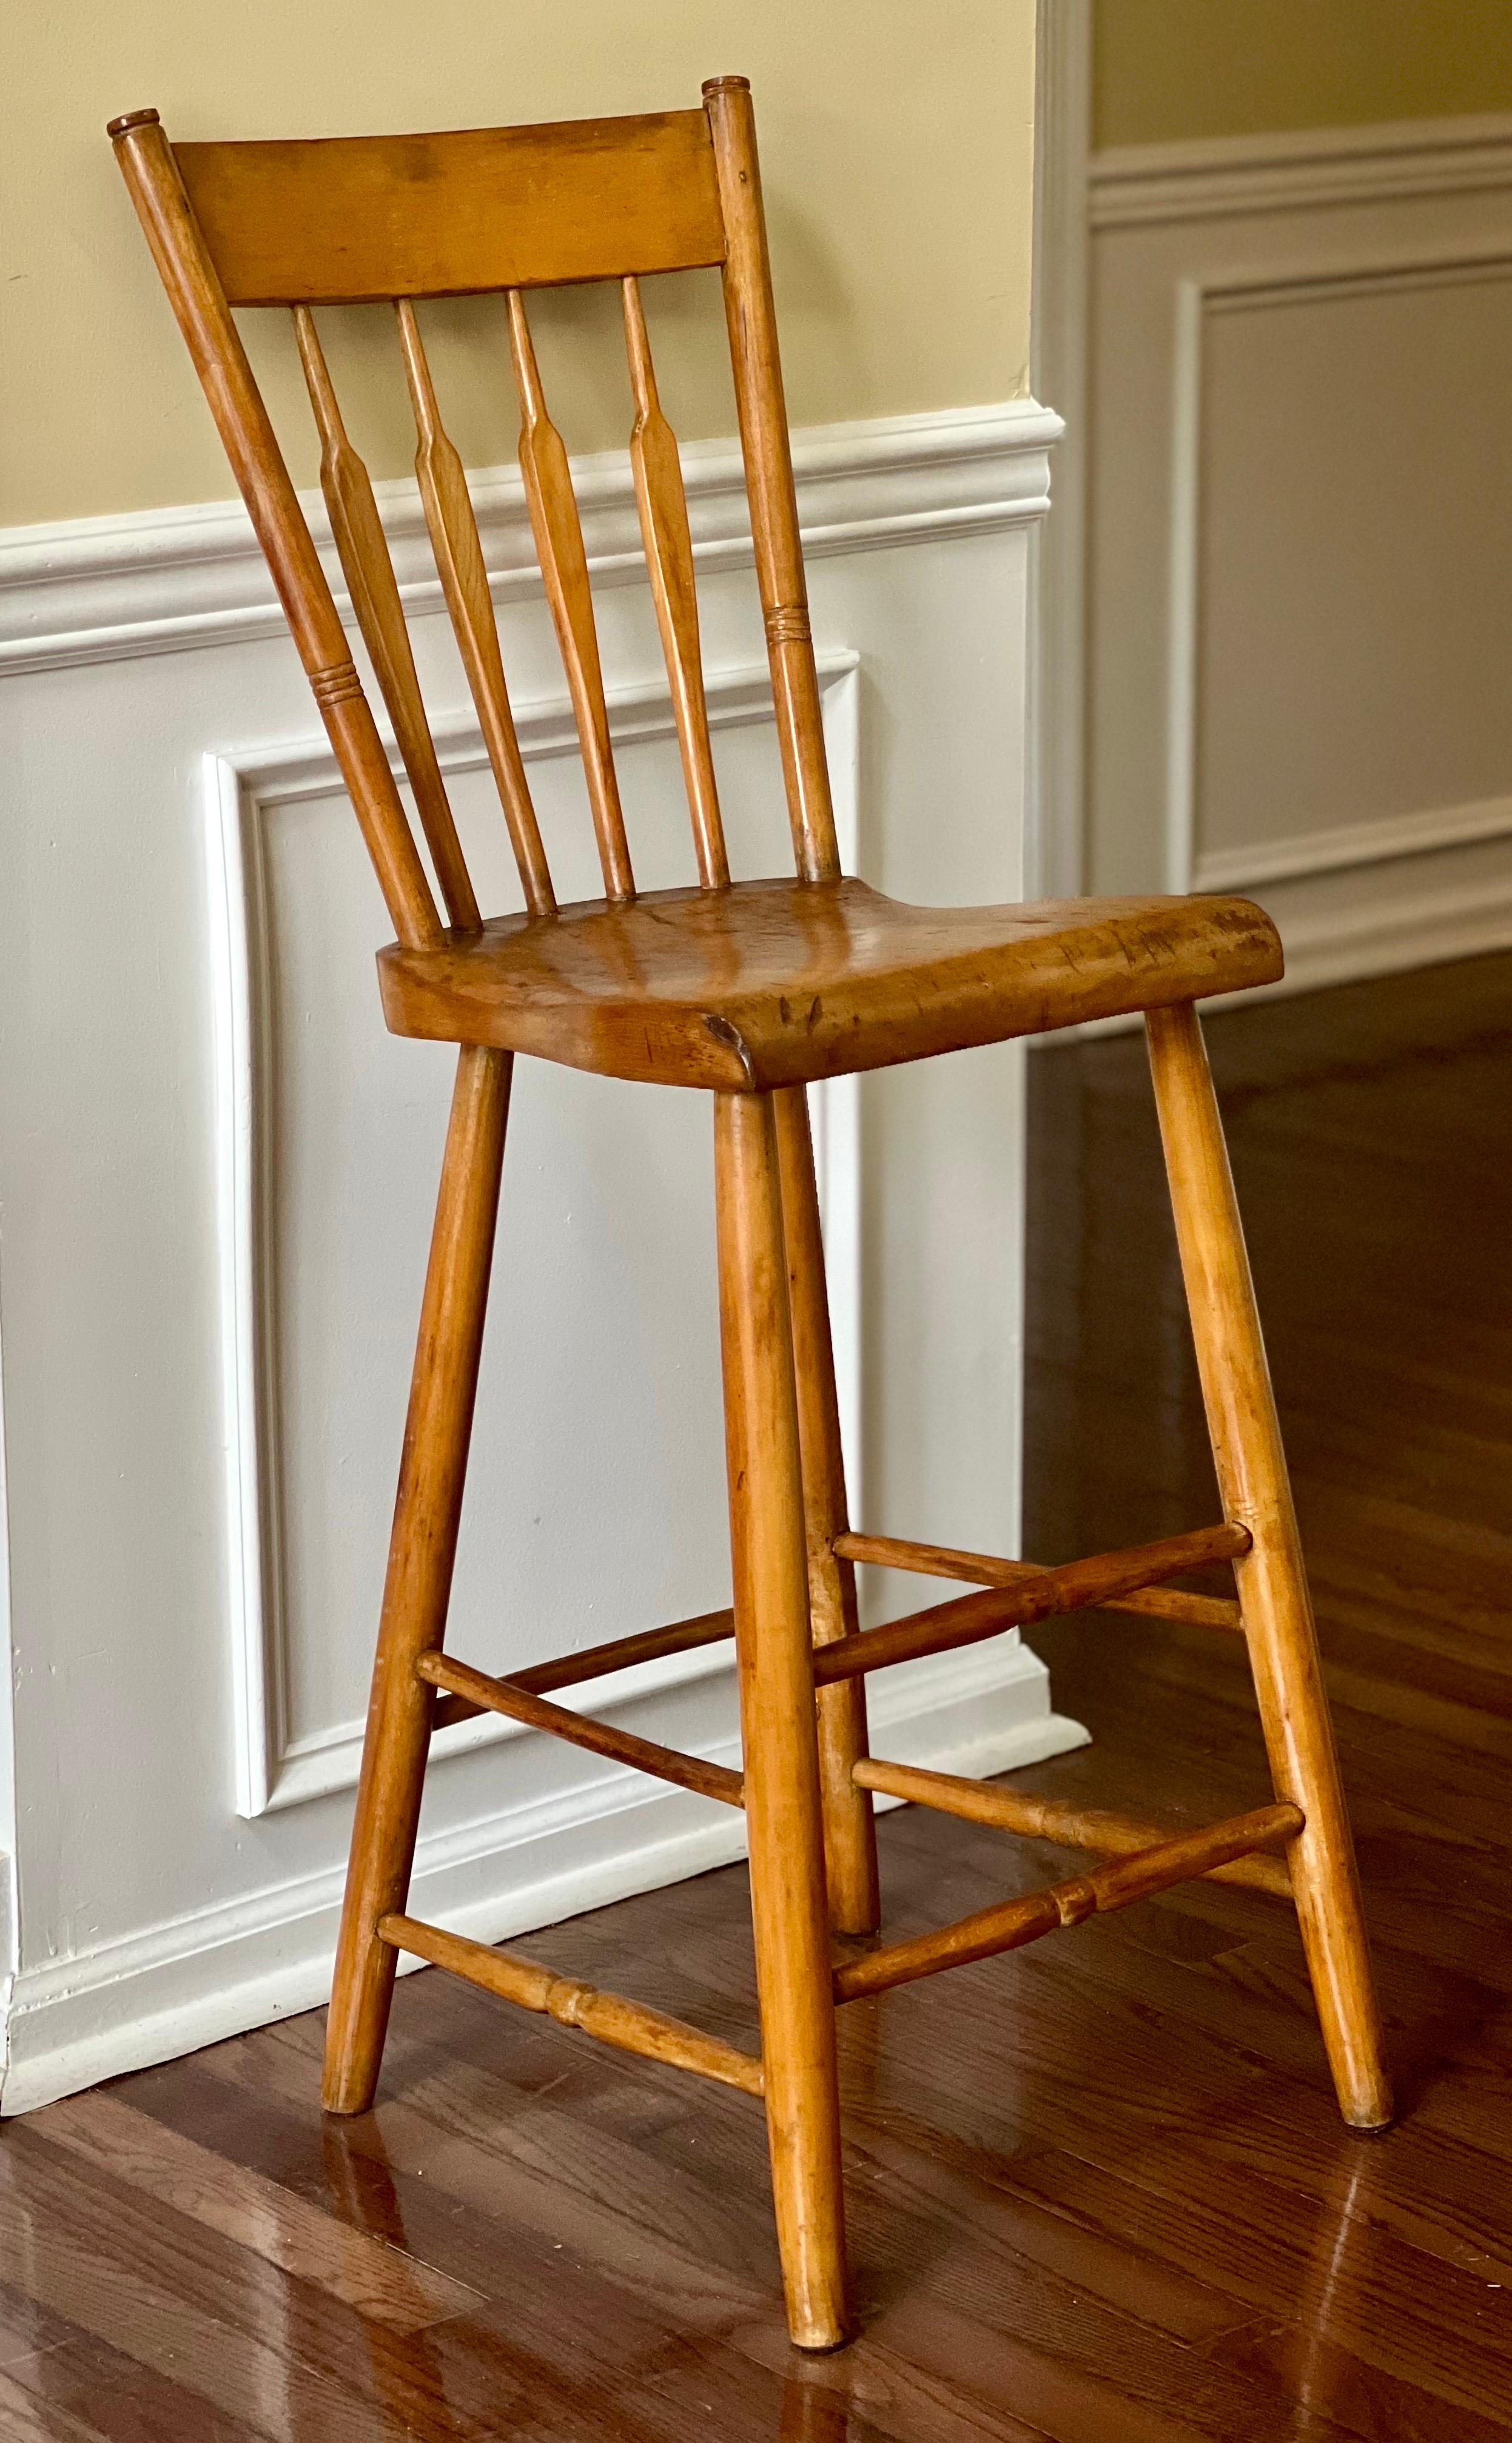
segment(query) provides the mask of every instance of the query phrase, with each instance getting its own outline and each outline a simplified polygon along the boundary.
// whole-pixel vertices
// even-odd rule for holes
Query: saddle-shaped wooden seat
[[[1156,897],[939,909],[896,903],[851,877],[811,884],[782,880],[644,894],[628,903],[582,902],[544,917],[507,916],[422,948],[388,947],[378,960],[385,1016],[393,1032],[518,1051],[622,1078],[733,1091],[781,1088],[1274,981],[1282,972],[1281,945],[1268,917],[1243,899]]]
[[[1355,1878],[1287,1476],[1196,1001],[1279,976],[1281,949],[1266,917],[1242,900],[1157,898],[970,909],[903,907],[840,872],[777,348],[750,94],[742,78],[707,84],[700,109],[626,119],[423,136],[171,146],[152,111],[113,122],[120,163],[275,579],[382,889],[396,940],[378,959],[389,1026],[461,1046],[417,1344],[327,2036],[324,2103],[360,2114],[376,2096],[397,1955],[415,1955],[563,2025],[763,2099],[791,2336],[827,2349],[848,2332],[836,2013],[862,1996],[1019,1945],[1199,1875],[1294,1901],[1338,2099],[1352,2125],[1380,2127],[1391,2112]],[[1224,1514],[1215,1525],[1053,1569],[849,1528],[805,1082],[1134,1010],[1142,1010]],[[522,1052],[619,1077],[712,1088],[732,1604],[499,1678],[445,1652],[445,1634],[491,1261],[513,1058]],[[488,1710],[745,1811],[761,2035],[759,2052],[407,1913],[422,1785],[434,1730]],[[864,1689],[868,1673],[1088,1606],[1245,1637],[1274,1785],[1273,1803],[1189,1831],[908,1767],[870,1754]],[[526,294],[585,279],[619,283],[635,420],[629,450],[691,819],[698,889],[637,895],[616,778],[586,558],[565,447],[545,411]],[[707,720],[690,532],[677,448],[658,403],[638,283],[647,275],[718,266],[724,292],[796,879],[731,880]],[[559,909],[513,725],[489,581],[465,471],[442,423],[417,308],[430,297],[503,291],[522,420],[520,466],[581,747],[605,899]],[[424,515],[518,870],[526,912],[484,921],[452,818],[374,491],[337,407],[315,309],[386,299],[414,411]],[[1093,1852],[1088,1870],[911,1939],[882,1944],[872,1793],[884,1792]],[[352,610],[388,712],[430,857],[423,859],[344,630],[229,307],[289,308],[323,450],[321,477]],[[553,1691],[728,1637],[736,1646],[743,1770],[686,1754],[553,1700]],[[854,1576],[861,1561],[977,1587],[882,1627],[860,1626]],[[1238,1599],[1172,1588],[1172,1577],[1231,1563]]]

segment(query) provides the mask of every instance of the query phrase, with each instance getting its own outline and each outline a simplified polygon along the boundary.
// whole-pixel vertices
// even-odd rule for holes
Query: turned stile
[[[408,946],[433,943],[439,929],[435,907],[372,714],[362,692],[325,577],[212,260],[189,203],[177,164],[155,110],[111,122],[118,159],[205,393],[324,722],[398,939]]]
[[[727,239],[724,289],[757,571],[796,861],[801,878],[809,882],[838,875],[839,870],[779,350],[750,88],[743,77],[706,82],[703,89],[710,125]]]
[[[1276,1795],[1301,1808],[1306,1824],[1288,1850],[1291,1878],[1322,2032],[1344,2118],[1352,2126],[1374,2130],[1390,2122],[1392,2107],[1350,1828],[1339,1775],[1290,1484],[1225,1140],[1197,1014],[1189,1004],[1146,1015],[1150,1056],[1181,1259],[1215,1464],[1226,1515],[1248,1530],[1248,1548],[1235,1559],[1235,1574]]]

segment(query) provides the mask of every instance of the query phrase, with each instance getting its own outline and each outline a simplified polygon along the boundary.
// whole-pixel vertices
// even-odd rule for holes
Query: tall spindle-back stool
[[[389,1029],[460,1046],[413,1379],[329,2023],[323,2103],[339,2115],[367,2109],[378,2082],[397,1954],[413,1953],[528,2010],[764,2099],[790,2331],[805,2348],[832,2347],[847,2335],[836,2011],[855,1998],[1006,1949],[1201,1875],[1293,1899],[1343,2117],[1378,2128],[1391,2114],[1353,1855],[1290,1493],[1238,1214],[1194,1001],[1281,976],[1279,939],[1258,908],[1231,897],[1146,897],[954,909],[898,905],[840,872],[824,755],[748,85],[730,76],[705,84],[701,108],[616,119],[386,138],[172,145],[152,110],[111,123],[120,163],[271,570],[378,874],[396,937],[377,958]],[[1132,1011],[1143,1013],[1224,1518],[1201,1530],[1055,1569],[849,1530],[805,1089],[809,1082]],[[609,1075],[712,1093],[733,1607],[500,1678],[448,1656],[443,1645],[496,1221],[512,1059],[518,1052]],[[746,1810],[760,2010],[761,2054],[406,1914],[422,1781],[433,1731],[488,1709]],[[1190,1833],[873,1758],[868,1754],[865,1674],[1088,1606],[1197,1623],[1246,1639],[1275,1789],[1271,1804]],[[636,412],[630,457],[691,809],[698,887],[637,894],[616,778],[584,547],[566,453],[543,395],[526,298],[544,285],[618,281]],[[660,409],[638,285],[647,274],[720,267],[797,878],[731,879],[705,711],[692,554],[676,443]],[[429,296],[502,292],[522,413],[520,466],[581,740],[605,896],[559,907],[518,748],[483,555],[463,466],[442,422],[416,307]],[[418,432],[416,468],[429,532],[519,871],[525,912],[481,917],[439,771],[375,496],[333,393],[314,309],[388,300]],[[892,1946],[830,1940],[878,1933],[874,1791],[1087,1850],[1104,1864]],[[323,450],[322,483],[343,573],[430,855],[427,873],[337,608],[229,309],[289,309]],[[739,1671],[745,1770],[737,1773],[595,1721],[552,1700],[563,1686],[732,1636]],[[979,1589],[869,1631],[858,1627],[853,1572],[861,1560]],[[1238,1601],[1172,1589],[1172,1577],[1229,1561]]]

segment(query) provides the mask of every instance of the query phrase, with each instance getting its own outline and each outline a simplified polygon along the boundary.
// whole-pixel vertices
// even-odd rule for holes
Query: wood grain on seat
[[[582,902],[543,918],[511,914],[422,950],[391,946],[378,957],[385,1018],[394,1033],[516,1050],[620,1078],[728,1090],[765,1091],[1275,981],[1283,968],[1273,924],[1254,904],[1236,898],[1146,897],[939,909],[896,903],[854,878],[813,884],[778,880],[649,893],[627,905]]]

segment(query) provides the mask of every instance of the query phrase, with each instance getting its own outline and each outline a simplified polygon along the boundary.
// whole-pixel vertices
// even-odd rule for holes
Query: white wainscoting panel
[[[1092,243],[1087,880],[1096,891],[1234,889],[1261,898],[1282,924],[1291,989],[1512,943],[1512,714],[1500,675],[1512,597],[1512,120],[1497,118],[1121,151],[1094,156],[1088,184]]]
[[[339,1277],[370,1258],[378,1218],[363,1210],[368,1175],[359,1149],[339,1180],[323,1166],[303,1200],[293,1183],[311,1168],[289,1145],[292,1105],[304,1094],[313,1141],[328,1149],[372,1073],[373,981],[356,962],[332,961],[332,930],[346,905],[352,815],[324,736],[241,761],[207,756],[208,878],[215,1001],[230,1613],[236,1714],[236,1806],[249,1818],[357,1785],[381,1556],[369,1531],[391,1495],[396,1458],[386,1433],[363,1444],[375,1404],[350,1355],[361,1336],[363,1288],[343,1315],[335,1280],[309,1292],[306,1251],[345,1203]],[[577,1503],[560,1504],[561,1532],[526,1561],[500,1533],[502,1503],[477,1518],[453,1606],[452,1644],[484,1667],[519,1667],[560,1644],[584,1644],[608,1582],[635,1618],[691,1615],[721,1559],[687,1529],[701,1508],[663,1490],[659,1549],[642,1589],[620,1535],[605,1550]],[[551,1294],[561,1268],[551,1263],[513,1318],[531,1337],[486,1371],[470,1461],[484,1484],[519,1484],[523,1454],[509,1445],[505,1418],[581,1467],[584,1436],[577,1368],[559,1366],[568,1322]],[[822,1084],[812,1096],[851,1497],[860,1515],[858,1079]],[[664,836],[636,833],[639,872],[687,860],[671,694],[658,684],[611,692],[611,728],[625,797]],[[726,741],[722,791],[728,833],[738,849],[742,814],[770,803],[776,752],[767,673],[744,668],[706,674],[710,731]],[[669,1266],[668,1198],[707,1219],[703,1099],[665,1098],[692,1169],[647,1168],[633,1145],[630,1178],[603,1181],[622,1238],[637,1176],[655,1187],[636,1267],[643,1277]],[[481,734],[472,719],[437,726],[438,760],[468,827],[469,864],[501,907],[519,897],[510,885]],[[411,1045],[383,1063],[392,1086],[378,1113],[392,1170],[413,1177],[403,1236],[410,1273],[422,1267],[438,1159],[433,1110],[418,1110],[405,1081]],[[821,695],[841,859],[854,870],[857,828],[858,656],[840,650],[821,657]],[[569,699],[515,707],[516,732],[545,817],[561,813],[553,780],[573,797],[580,747]],[[362,1550],[334,1551],[329,1476],[317,1460],[330,1427],[331,1366],[353,1379],[355,1412],[341,1438],[341,1511],[361,1526]],[[715,1647],[639,1666],[616,1684],[620,1703],[728,1671],[728,1651]],[[339,885],[320,899],[305,860],[279,882],[278,825],[286,811],[305,836],[317,820],[330,836]],[[434,1759],[523,1736],[521,1725],[486,1715],[437,1735]],[[691,1453],[705,1475],[717,1394],[707,1364]],[[356,1046],[355,1063],[301,1057],[312,1021],[323,1043]],[[729,733],[754,727],[771,733],[742,775]],[[634,1442],[648,1386],[636,1376],[617,1439]],[[306,963],[287,937],[314,902],[322,909]],[[547,1083],[596,1107],[609,1102],[600,1084],[568,1077]],[[676,1346],[662,1398],[674,1407],[689,1358]],[[541,1393],[560,1368],[565,1413],[552,1418]],[[523,1620],[526,1632],[498,1652],[499,1616]],[[645,748],[662,748],[651,787],[637,792]],[[376,1410],[386,1427],[401,1391],[396,1380]],[[396,1375],[408,1372],[401,1323],[391,1350]],[[501,1273],[512,1253],[512,1196],[507,1204]],[[566,1304],[585,1309],[581,1278],[572,1278]],[[524,1062],[519,1084],[527,1098],[538,1080]],[[550,1227],[565,1236],[572,1217],[554,1213]]]
[[[0,2101],[7,2112],[320,2000],[326,1987],[420,1283],[451,1080],[447,1050],[384,1035],[372,973],[383,912],[243,517],[219,505],[0,537],[0,703],[9,793],[0,949],[3,1333],[20,1934]],[[521,1062],[453,1619],[457,1650],[505,1668],[728,1599],[708,1101]],[[1015,896],[1023,849],[1027,558],[1058,419],[1023,402],[798,436],[799,485],[829,741],[848,857],[885,891],[942,902]],[[863,1523],[984,1549],[1017,1548],[1021,1334],[1023,1059],[1011,1046],[826,1090],[816,1111],[847,1447]],[[492,1940],[737,1856],[744,1828],[725,1811],[529,1735],[488,1723],[446,1735],[428,1785],[415,1890],[424,1912]],[[721,443],[687,453],[716,750],[737,872],[781,871],[790,858],[735,452]],[[581,468],[629,827],[647,887],[691,878],[687,819],[625,461]],[[1085,1736],[1053,1712],[1042,1666],[1014,1637],[883,1675],[872,1692],[878,1749],[970,1771],[1031,1761]],[[565,895],[594,891],[590,826],[517,477],[507,469],[477,483],[507,661],[547,842]],[[384,498],[458,817],[489,903],[516,904],[499,819],[409,486]],[[613,1711],[653,1736],[724,1757],[736,1738],[728,1656],[618,1682]],[[894,1577],[867,1586],[871,1618],[918,1600]]]

